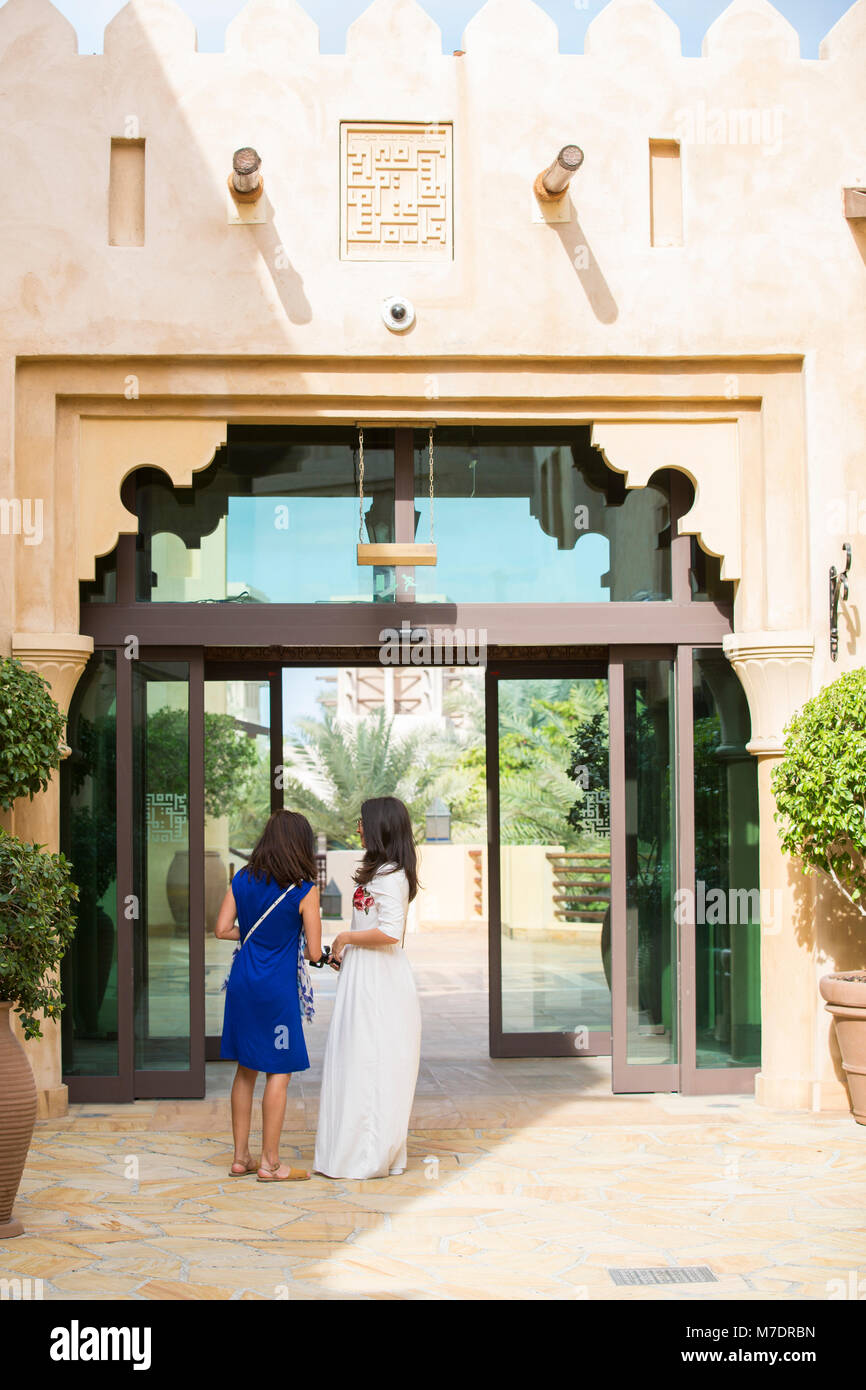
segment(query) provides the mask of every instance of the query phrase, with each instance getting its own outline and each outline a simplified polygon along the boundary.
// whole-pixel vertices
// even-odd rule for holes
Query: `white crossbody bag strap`
[[[265,911],[251,928],[244,939],[240,942],[241,946],[246,942],[274,908],[275,908],[296,885],[290,884],[286,889]]]

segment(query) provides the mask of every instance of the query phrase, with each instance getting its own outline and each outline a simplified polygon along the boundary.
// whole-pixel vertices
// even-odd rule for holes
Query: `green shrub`
[[[859,913],[866,917],[866,667],[841,676],[807,703],[785,728],[786,753],[773,772],[771,782],[777,806],[776,819],[781,828],[781,842],[785,851],[801,860],[805,873],[821,872]]]
[[[0,1000],[15,1003],[27,1038],[42,1037],[38,1013],[55,1019],[63,1008],[59,983],[49,976],[55,972],[71,941],[76,921],[73,905],[79,893],[70,876],[70,866],[62,854],[43,853],[41,846],[23,842],[0,828]],[[18,659],[1,659],[0,664],[0,806],[7,811],[17,799],[47,790],[52,771],[60,765],[65,720],[44,678],[26,670]]]
[[[59,983],[47,976],[57,968],[73,937],[76,921],[74,906],[79,892],[70,878],[70,866],[63,855],[44,853],[40,846],[23,842],[0,828],[0,1000],[14,1002],[27,1038],[42,1037],[38,1014],[42,1010],[48,1018],[57,1018],[63,1006]]]
[[[48,787],[52,770],[60,766],[65,719],[52,696],[47,682],[39,675],[26,669],[18,659],[0,659],[0,807],[7,811],[19,797],[27,795],[31,798]]]

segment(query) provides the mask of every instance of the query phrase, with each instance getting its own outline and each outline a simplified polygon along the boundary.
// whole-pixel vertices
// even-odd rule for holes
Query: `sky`
[[[820,41],[850,6],[850,0],[777,0],[776,6],[800,33],[803,58],[817,58]],[[53,0],[57,8],[69,18],[78,32],[81,53],[101,53],[104,24],[122,7],[122,0]],[[304,7],[320,27],[320,51],[335,54],[345,50],[345,29],[368,6],[368,0],[305,0]],[[680,27],[685,56],[700,55],[701,39],[709,26],[727,6],[728,0],[661,0],[662,6]],[[180,0],[180,6],[193,18],[198,30],[199,51],[222,51],[226,24],[243,8],[243,0]],[[584,32],[592,19],[604,6],[605,0],[542,0],[541,6],[559,25],[561,52],[582,52]],[[423,7],[442,29],[443,52],[449,53],[460,46],[465,25],[481,6],[481,0],[424,0]]]

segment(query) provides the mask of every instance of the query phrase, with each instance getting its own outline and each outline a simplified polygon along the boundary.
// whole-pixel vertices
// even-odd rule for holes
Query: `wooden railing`
[[[474,911],[478,917],[483,916],[483,851],[479,849],[469,850],[469,856],[473,863]]]
[[[602,922],[610,899],[610,858],[607,853],[564,852],[549,852],[546,856],[553,866],[555,915],[558,921],[581,923]]]

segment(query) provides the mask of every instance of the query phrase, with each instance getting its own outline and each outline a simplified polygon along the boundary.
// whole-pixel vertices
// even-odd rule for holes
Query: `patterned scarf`
[[[313,1021],[315,1014],[314,996],[311,978],[305,957],[306,938],[302,927],[299,937],[298,969],[297,971],[299,998],[301,1010],[308,1022]]]

